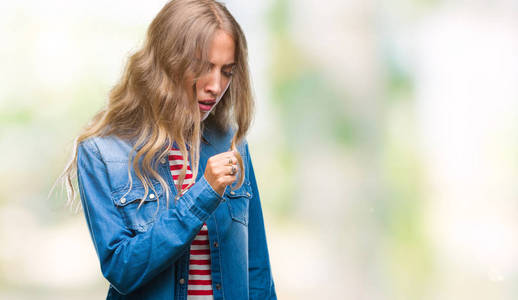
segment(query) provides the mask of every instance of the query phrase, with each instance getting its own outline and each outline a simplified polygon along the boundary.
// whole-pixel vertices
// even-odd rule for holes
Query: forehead
[[[222,30],[217,30],[214,35],[213,39],[211,42],[209,51],[208,56],[209,62],[216,65],[225,65],[229,64],[234,63],[235,59],[235,44],[234,40],[231,35],[226,32]]]

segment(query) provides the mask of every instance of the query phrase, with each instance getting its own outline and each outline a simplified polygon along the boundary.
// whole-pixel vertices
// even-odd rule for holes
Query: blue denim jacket
[[[133,145],[114,136],[89,138],[78,145],[77,167],[79,191],[88,226],[100,263],[102,273],[110,284],[107,299],[186,299],[189,262],[189,249],[191,242],[205,221],[209,231],[212,283],[215,299],[277,299],[271,272],[260,200],[247,142],[242,143],[238,148],[245,164],[245,183],[232,193],[227,186],[223,197],[214,191],[203,175],[208,158],[216,154],[227,151],[230,146],[231,133],[222,133],[206,128],[203,134],[206,141],[201,143],[199,173],[195,184],[175,202],[176,189],[166,159],[159,162],[158,172],[167,182],[172,192],[168,209],[165,204],[166,200],[165,191],[157,181],[152,181],[155,191],[150,191],[144,203],[137,212],[137,207],[144,194],[143,186],[132,170],[133,187],[128,193],[128,155]]]

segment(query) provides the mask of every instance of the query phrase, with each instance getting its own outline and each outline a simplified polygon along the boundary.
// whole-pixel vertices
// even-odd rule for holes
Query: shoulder
[[[108,136],[97,136],[88,138],[80,142],[78,146],[78,151],[85,151],[96,155],[100,159],[105,162],[120,162],[127,161],[133,146],[129,141],[125,140],[113,135]]]

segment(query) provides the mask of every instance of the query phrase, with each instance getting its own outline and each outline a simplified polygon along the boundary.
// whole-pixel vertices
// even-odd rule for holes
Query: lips
[[[215,100],[210,99],[208,100],[202,100],[198,101],[200,109],[200,110],[205,111],[209,111],[211,108],[216,102]]]

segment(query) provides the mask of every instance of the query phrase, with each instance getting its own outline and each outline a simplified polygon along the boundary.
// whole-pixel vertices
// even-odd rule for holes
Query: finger
[[[226,165],[231,165],[237,163],[237,158],[233,152],[225,152],[227,153],[223,153],[223,154],[220,158],[224,163]]]
[[[238,165],[236,164],[230,166],[232,175],[236,175],[239,171],[240,169]]]
[[[220,166],[218,167],[216,172],[215,173],[216,176],[220,176],[220,177],[229,175],[233,175],[235,176],[240,170],[239,165],[234,164],[232,165],[225,164],[225,165]]]
[[[232,150],[230,151],[226,152],[234,157],[237,157],[238,152],[234,150]]]
[[[218,154],[213,156],[217,161],[222,160],[228,162],[228,159],[231,158],[232,158],[233,161],[237,161],[237,159],[234,152],[230,151],[229,152],[225,152],[221,153]]]
[[[226,165],[218,172],[219,174],[219,176],[225,176],[229,175],[234,176],[239,172],[239,167],[236,165]]]
[[[231,166],[226,166],[226,170],[225,175],[232,175],[232,176],[236,174],[237,172],[237,168],[233,165],[229,165]]]
[[[225,187],[226,186],[233,184],[237,179],[238,178],[234,175],[225,175],[223,179],[225,183]]]

